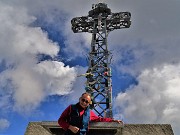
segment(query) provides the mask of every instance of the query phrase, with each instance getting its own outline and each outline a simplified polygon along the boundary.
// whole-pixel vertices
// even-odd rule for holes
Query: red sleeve
[[[97,116],[93,111],[90,111],[90,121],[99,122],[112,122],[114,120],[110,118],[105,118]]]
[[[71,111],[71,105],[69,105],[63,112],[58,120],[58,124],[65,130],[67,130],[69,127],[69,123],[68,123],[70,111]]]

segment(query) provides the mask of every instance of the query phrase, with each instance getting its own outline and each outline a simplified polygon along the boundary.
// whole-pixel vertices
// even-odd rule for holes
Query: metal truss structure
[[[131,14],[128,12],[111,13],[111,9],[107,8],[107,4],[103,3],[99,3],[97,4],[93,4],[92,6],[92,10],[90,10],[88,16],[77,17],[72,19],[71,21],[72,27],[73,32],[76,33],[83,32],[87,32],[92,33],[91,50],[89,53],[89,57],[88,59],[89,63],[89,67],[85,75],[87,79],[85,88],[86,92],[90,93],[92,98],[92,102],[91,106],[99,116],[112,118],[113,117],[112,110],[112,83],[111,76],[112,78],[110,65],[112,56],[110,51],[108,50],[107,39],[109,32],[114,30],[116,29],[129,28],[131,24],[130,17],[131,19]]]

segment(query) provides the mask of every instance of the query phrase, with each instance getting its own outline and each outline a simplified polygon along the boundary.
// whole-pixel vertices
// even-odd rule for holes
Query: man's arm
[[[90,113],[90,121],[99,122],[116,122],[120,123],[123,121],[119,120],[115,120],[111,118],[105,118],[97,116],[92,110]]]
[[[101,122],[112,122],[114,120],[110,118],[105,118],[97,116],[93,111],[90,111],[90,121]]]
[[[71,105],[67,107],[63,112],[58,120],[58,124],[65,130],[67,130],[69,127],[69,123],[68,123],[70,111],[71,111]]]
[[[79,128],[75,126],[70,125],[68,121],[69,119],[69,115],[71,111],[71,105],[67,107],[63,112],[58,120],[58,124],[65,130],[69,130],[68,129],[72,131],[73,133],[77,133],[79,130]]]

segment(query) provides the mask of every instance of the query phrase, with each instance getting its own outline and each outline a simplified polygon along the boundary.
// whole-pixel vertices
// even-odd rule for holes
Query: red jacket
[[[69,119],[69,115],[71,110],[71,105],[69,105],[64,111],[61,115],[59,119],[58,120],[58,124],[65,130],[67,130],[69,126],[69,124],[67,120]],[[113,120],[114,119],[108,118],[99,117],[92,111],[90,111],[90,121],[101,122],[112,122]],[[81,117],[84,113],[84,109],[79,106],[78,110]]]

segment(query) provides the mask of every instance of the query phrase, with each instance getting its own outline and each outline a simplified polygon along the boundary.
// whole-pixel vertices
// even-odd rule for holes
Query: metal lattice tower
[[[87,79],[85,88],[86,92],[90,93],[92,98],[92,102],[91,106],[99,116],[112,118],[113,117],[112,110],[112,89],[111,70],[110,65],[112,56],[110,51],[108,49],[107,41],[107,37],[110,31],[117,29],[125,28],[129,28],[131,24],[130,17],[131,19],[131,14],[128,12],[111,13],[111,9],[109,9],[105,3],[99,3],[97,4],[93,4],[92,6],[92,10],[90,10],[88,16],[77,17],[72,19],[71,21],[72,27],[73,32],[76,33],[83,32],[87,32],[92,33],[91,50],[89,53],[89,67],[85,75]]]

